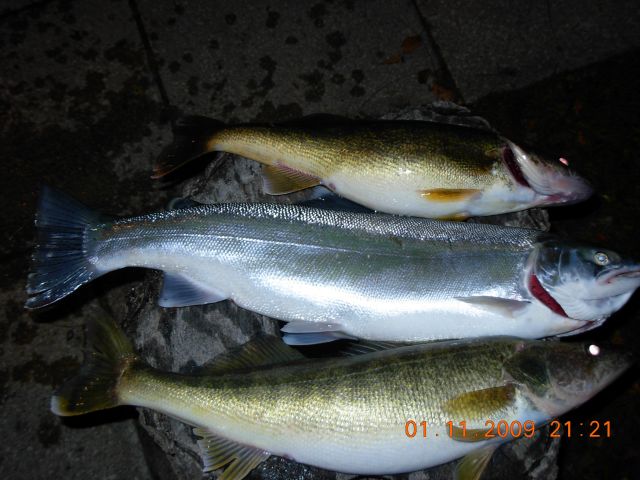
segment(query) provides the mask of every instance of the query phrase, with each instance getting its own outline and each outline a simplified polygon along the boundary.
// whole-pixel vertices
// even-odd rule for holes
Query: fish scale
[[[341,442],[335,435],[340,434],[343,442],[349,443],[356,432],[375,434],[397,430],[396,437],[404,436],[404,425],[409,418],[420,418],[441,426],[453,418],[442,406],[447,400],[467,391],[494,387],[504,384],[501,359],[513,350],[515,339],[497,343],[490,348],[472,344],[465,350],[413,353],[410,349],[402,355],[394,353],[380,353],[375,360],[369,357],[340,360],[321,360],[298,365],[228,375],[216,378],[158,375],[154,370],[134,370],[130,377],[124,377],[120,389],[133,392],[139,403],[143,397],[164,398],[177,409],[188,406],[194,411],[205,412],[215,420],[216,429],[224,429],[224,420],[246,424],[249,436],[249,425],[260,424],[260,431],[271,434],[287,433],[292,427],[308,435],[330,435],[333,442]],[[481,416],[485,406],[477,405],[478,410],[465,412],[469,424],[486,420]],[[505,411],[495,413],[506,415],[514,411]],[[134,400],[124,396],[123,402]],[[244,443],[250,443],[248,435]]]
[[[283,205],[217,205],[197,207],[103,224],[96,229],[95,255],[100,269],[112,269],[132,265],[182,272],[197,283],[213,285],[242,306],[279,319],[324,322],[330,320],[340,323],[343,333],[364,335],[373,318],[384,317],[391,323],[401,315],[411,315],[414,320],[427,315],[431,300],[450,300],[456,296],[497,294],[522,300],[525,294],[519,280],[534,241],[542,236],[540,232],[501,228],[489,225],[467,225],[379,215],[350,213]]]
[[[283,329],[285,341],[291,344],[321,343],[347,337],[392,341],[415,341],[495,335],[512,335],[532,339],[594,328],[625,303],[640,283],[637,264],[612,252],[564,242],[543,232],[492,225],[450,222],[280,204],[226,204],[193,207],[109,221],[59,192],[45,190],[37,220],[39,241],[27,287],[29,308],[47,305],[71,293],[81,285],[110,271],[132,266],[162,270],[165,274],[159,304],[168,308],[230,300],[247,309],[287,322]]]
[[[76,415],[124,404],[153,409],[193,425],[201,451],[205,472],[227,466],[221,478],[240,480],[271,454],[344,473],[384,475],[418,470],[466,455],[459,470],[466,471],[465,463],[486,465],[496,446],[511,439],[508,435],[486,438],[487,421],[525,424],[532,423],[535,431],[551,419],[584,402],[614,379],[630,365],[629,356],[621,352],[586,349],[584,345],[503,337],[421,344],[381,350],[350,357],[308,360],[275,337],[259,337],[203,367],[195,376],[160,371],[145,364],[113,322],[103,319],[89,323],[89,339],[93,348],[79,374],[60,388],[52,398],[51,410],[58,415]],[[411,435],[406,422],[427,423],[427,436]],[[473,479],[471,470],[462,479]],[[465,421],[468,430],[458,428]]]
[[[537,206],[565,204],[583,200],[592,193],[589,185],[560,162],[550,162],[522,149],[493,131],[433,122],[405,121],[352,121],[334,118],[319,122],[304,121],[279,125],[249,125],[229,126],[201,117],[188,117],[175,123],[175,142],[164,151],[156,169],[155,177],[160,177],[174,170],[184,163],[214,151],[232,153],[263,163],[264,191],[269,194],[280,195],[319,185],[323,185],[338,194],[362,205],[381,212],[430,218],[455,219],[517,211]]]

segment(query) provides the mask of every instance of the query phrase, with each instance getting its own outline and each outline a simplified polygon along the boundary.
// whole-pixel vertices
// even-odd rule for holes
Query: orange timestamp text
[[[465,440],[480,440],[496,438],[530,438],[534,436],[537,428],[534,420],[527,420],[523,422],[516,420],[510,422],[506,420],[486,420],[484,428],[468,429],[466,420],[456,423],[449,421],[445,423],[447,435],[452,438]],[[588,422],[577,422],[553,420],[549,424],[551,438],[559,438],[564,433],[565,437],[600,438],[611,438],[611,422],[595,420]],[[410,418],[405,424],[405,433],[407,437],[412,438],[420,437],[427,438],[429,429],[426,421],[417,421]]]

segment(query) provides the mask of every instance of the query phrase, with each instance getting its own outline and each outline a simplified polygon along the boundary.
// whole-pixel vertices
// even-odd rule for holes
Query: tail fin
[[[57,415],[64,416],[71,416],[83,414],[98,410],[111,408],[119,405],[118,394],[118,383],[123,374],[136,359],[132,346],[123,333],[111,319],[91,320],[88,326],[88,334],[91,350],[87,352],[84,364],[78,375],[68,381],[56,391],[51,400],[51,411]]]
[[[154,170],[153,178],[158,178],[162,177],[178,168],[184,164],[196,158],[213,151],[210,141],[216,132],[224,128],[224,123],[201,116],[187,116],[177,121],[174,127],[174,141],[160,156]]]
[[[83,284],[101,275],[88,260],[86,246],[86,235],[89,226],[100,220],[100,216],[74,199],[61,192],[45,186],[42,191],[35,223],[38,231],[38,240],[36,249],[32,257],[32,265],[27,284],[27,292],[30,296],[24,307],[31,309],[46,306],[70,294]]]

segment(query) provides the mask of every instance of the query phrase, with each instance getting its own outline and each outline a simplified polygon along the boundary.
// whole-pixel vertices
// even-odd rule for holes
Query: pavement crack
[[[436,63],[436,76],[437,82],[454,93],[454,100],[457,103],[464,104],[464,99],[450,71],[439,46],[435,40],[430,25],[418,6],[418,0],[411,0],[415,10],[421,23],[426,36],[426,44],[428,49]]]
[[[172,105],[160,73],[159,65],[157,61],[141,15],[136,0],[129,0],[129,5],[141,39],[146,55],[149,68],[159,91],[161,98],[167,109],[172,109]]]

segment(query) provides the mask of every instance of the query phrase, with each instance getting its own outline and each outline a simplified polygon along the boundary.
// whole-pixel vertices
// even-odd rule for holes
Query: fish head
[[[532,152],[527,152],[512,142],[508,141],[508,146],[503,149],[503,160],[515,181],[521,185],[532,189],[537,195],[535,206],[566,205],[584,201],[593,194],[593,189],[587,181],[569,168],[567,160],[563,158],[553,161]]]
[[[536,407],[550,417],[559,415],[584,403],[620,376],[634,361],[631,353],[612,346],[606,347],[592,344],[558,341],[524,341],[516,346],[514,354],[505,361],[505,373],[508,379],[521,386],[524,394]]]
[[[596,327],[612,314],[621,308],[640,285],[640,263],[624,257],[610,250],[579,244],[570,244],[556,240],[549,240],[541,243],[534,255],[534,259],[529,278],[529,290],[533,296],[557,313],[575,320],[589,321],[580,331],[587,330]]]

